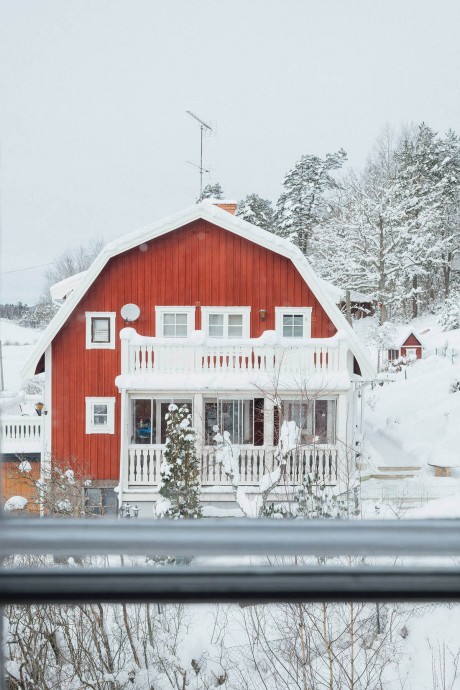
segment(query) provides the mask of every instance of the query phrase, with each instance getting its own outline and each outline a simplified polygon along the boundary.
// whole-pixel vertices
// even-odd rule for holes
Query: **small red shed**
[[[394,348],[388,350],[388,360],[393,361],[399,359],[399,357],[414,359],[420,359],[423,357],[424,345],[420,336],[414,330],[405,330],[405,331],[397,335],[394,342]]]

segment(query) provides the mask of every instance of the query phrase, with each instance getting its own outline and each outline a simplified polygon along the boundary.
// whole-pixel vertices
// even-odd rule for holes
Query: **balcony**
[[[2,453],[11,453],[15,454],[28,453],[39,453],[42,451],[43,439],[43,417],[13,416],[3,416],[0,422],[0,448]]]
[[[322,483],[333,485],[337,483],[338,450],[335,446],[313,447],[305,447],[296,449],[288,454],[281,484],[293,486],[302,484],[306,475],[311,472],[318,476]],[[157,489],[160,481],[160,470],[163,459],[164,445],[129,445],[124,487],[124,491],[135,487]],[[240,452],[239,463],[240,486],[259,486],[263,476],[275,470],[278,464],[274,448],[262,447],[242,447]],[[206,487],[231,487],[231,481],[221,464],[216,461],[215,448],[206,448],[200,453],[201,471],[201,486]]]
[[[350,377],[347,365],[347,343],[341,332],[328,339],[299,339],[292,343],[284,341],[273,331],[266,331],[260,338],[240,340],[227,340],[207,338],[203,332],[195,331],[190,338],[161,338],[140,336],[132,327],[121,330],[122,350],[121,375],[115,381],[120,388],[138,388],[175,389],[200,390],[205,386],[237,388],[266,387],[273,388],[274,381],[287,388],[298,387],[308,382],[308,388],[348,389],[350,382]]]

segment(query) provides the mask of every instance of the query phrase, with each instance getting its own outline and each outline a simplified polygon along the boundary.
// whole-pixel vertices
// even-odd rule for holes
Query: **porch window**
[[[389,361],[393,361],[399,358],[399,350],[395,349],[390,349],[389,352]]]
[[[163,444],[166,442],[167,430],[165,417],[168,411],[169,405],[173,402],[179,407],[185,405],[189,408],[190,413],[192,413],[192,400],[180,400],[145,398],[133,398],[131,402],[132,422],[131,443],[136,444]]]
[[[213,427],[218,426],[220,432],[228,431],[231,443],[238,445],[263,445],[263,399],[207,399],[205,403],[205,432],[207,445],[212,445],[215,434]]]
[[[283,421],[294,421],[300,430],[300,445],[310,445],[314,443],[321,444],[335,444],[336,410],[336,400],[330,399],[318,399],[306,401],[283,400],[276,416],[275,435],[275,443],[278,443],[279,437],[279,430]]]

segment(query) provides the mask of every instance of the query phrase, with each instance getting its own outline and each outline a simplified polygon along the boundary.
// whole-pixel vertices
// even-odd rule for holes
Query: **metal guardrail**
[[[382,521],[288,520],[283,521],[238,519],[178,521],[61,520],[59,519],[2,519],[0,531],[0,558],[14,554],[97,555],[111,554],[198,557],[196,564],[172,567],[82,568],[0,568],[0,604],[9,603],[99,601],[121,602],[128,601],[258,601],[383,601],[406,600],[460,601],[460,570],[452,558],[460,556],[460,520]],[[437,565],[401,567],[362,565],[343,567],[343,560],[326,567],[311,566],[261,565],[267,556],[366,557],[384,556],[413,557],[450,557],[452,563],[443,568]],[[258,557],[252,566],[212,566],[213,557],[248,555]]]

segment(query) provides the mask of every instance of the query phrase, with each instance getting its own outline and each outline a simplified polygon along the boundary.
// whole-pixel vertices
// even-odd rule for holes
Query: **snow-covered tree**
[[[26,309],[19,320],[20,325],[27,327],[37,328],[41,329],[45,328],[57,312],[59,310],[59,306],[52,302],[42,301],[37,304]]]
[[[275,217],[277,234],[290,239],[307,255],[310,250],[310,242],[315,231],[329,216],[329,207],[326,195],[329,191],[338,187],[332,173],[341,168],[347,157],[345,150],[341,149],[335,153],[327,154],[324,159],[313,155],[303,155],[291,170],[286,175],[283,184],[283,191],[278,200]]]
[[[191,424],[192,417],[188,406],[183,404],[179,409],[176,404],[171,404],[165,417],[167,426],[167,435],[161,470],[161,483],[159,492],[163,500],[157,504],[157,514],[173,518],[200,518],[202,514],[200,503],[200,464],[196,449],[196,433]]]
[[[218,183],[213,184],[209,184],[204,187],[200,195],[197,199],[197,203],[209,198],[216,199],[224,199],[224,193],[220,183],[216,182]]]
[[[444,331],[447,331],[460,328],[460,291],[456,291],[451,293],[444,302],[439,312],[439,316],[438,320]]]
[[[55,259],[52,267],[46,270],[43,283],[41,302],[51,302],[50,287],[54,284],[71,276],[86,270],[92,263],[96,257],[104,247],[104,242],[102,238],[98,238],[89,242],[87,245],[81,245],[67,249]]]
[[[274,231],[274,210],[271,201],[263,198],[256,194],[249,194],[239,202],[236,215],[253,224],[266,230]]]

